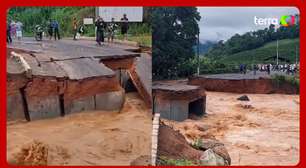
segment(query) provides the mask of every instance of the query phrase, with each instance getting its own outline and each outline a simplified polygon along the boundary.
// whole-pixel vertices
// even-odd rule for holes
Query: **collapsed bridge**
[[[7,46],[7,119],[12,120],[21,119],[34,120],[62,116],[68,114],[84,111],[101,110],[120,110],[124,102],[125,89],[128,81],[132,83],[149,108],[151,104],[150,81],[151,72],[149,68],[151,68],[150,62],[151,57],[133,51],[138,51],[137,47],[118,45],[113,44],[101,47],[95,46],[93,41],[73,41],[69,40],[51,41],[36,42],[29,40],[14,43]]]

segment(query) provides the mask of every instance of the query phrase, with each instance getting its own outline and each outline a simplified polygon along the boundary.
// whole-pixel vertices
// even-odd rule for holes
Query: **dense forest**
[[[195,55],[194,47],[197,42],[197,35],[199,31],[198,22],[201,19],[196,7],[161,7],[159,8],[153,8],[151,12],[152,14],[152,26],[153,46],[152,44],[153,54],[152,66],[153,74],[153,79],[171,79],[186,76],[192,74],[194,69],[189,67],[188,64],[189,60],[193,59]]]

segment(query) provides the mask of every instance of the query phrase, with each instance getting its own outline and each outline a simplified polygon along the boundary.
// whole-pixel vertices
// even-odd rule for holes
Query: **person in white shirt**
[[[21,40],[22,36],[22,29],[23,25],[19,20],[16,24],[16,35],[18,40]]]

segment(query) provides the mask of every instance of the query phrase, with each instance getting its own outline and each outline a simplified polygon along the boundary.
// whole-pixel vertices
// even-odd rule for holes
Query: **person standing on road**
[[[256,76],[256,72],[258,68],[256,64],[253,65],[253,70],[254,76]]]
[[[16,24],[16,35],[18,40],[21,40],[22,36],[22,29],[23,25],[19,20]]]
[[[102,45],[101,42],[104,43],[104,34],[105,24],[104,20],[100,17],[98,15],[98,18],[95,23],[96,29],[96,40],[98,44],[99,45],[101,46]]]
[[[77,33],[78,29],[77,31],[78,25],[77,20],[75,16],[73,19],[73,29],[74,35],[73,40],[78,40],[76,39]]]
[[[11,32],[11,24],[9,20],[7,23],[7,31],[6,29],[7,37],[7,43],[10,43],[8,44],[12,43]]]
[[[267,64],[267,72],[269,76],[270,74],[270,64]]]
[[[107,31],[108,35],[107,34],[108,42],[114,43],[113,42],[115,33],[116,27],[117,29],[117,24],[115,23],[114,18],[112,18],[110,23],[109,23],[107,27]]]
[[[10,24],[11,28],[11,37],[16,38],[16,22],[12,20]]]
[[[243,64],[240,64],[239,69],[239,70],[242,75],[243,71]]]
[[[127,40],[127,34],[129,27],[128,22],[129,22],[126,14],[123,14],[123,18],[121,18],[121,33],[124,37],[124,40]]]
[[[53,20],[52,25],[54,32],[54,39],[57,40],[57,39],[60,40],[59,28],[59,24],[57,20]]]
[[[53,27],[51,19],[48,24],[48,28],[47,32],[48,30],[49,40],[53,39],[52,38],[53,34]]]

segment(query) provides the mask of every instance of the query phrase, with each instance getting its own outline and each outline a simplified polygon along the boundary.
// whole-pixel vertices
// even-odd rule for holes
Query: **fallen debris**
[[[27,143],[23,145],[19,152],[13,154],[13,158],[9,158],[9,163],[14,165],[29,166],[37,166],[56,165],[64,165],[68,162],[66,161],[71,157],[67,150],[63,147],[59,146],[54,146],[46,144],[40,141],[34,140],[31,142]]]
[[[47,165],[48,151],[49,147],[45,144],[41,143],[43,142],[34,141],[34,142],[27,144],[21,148],[21,151],[15,155],[15,159],[16,165]]]

